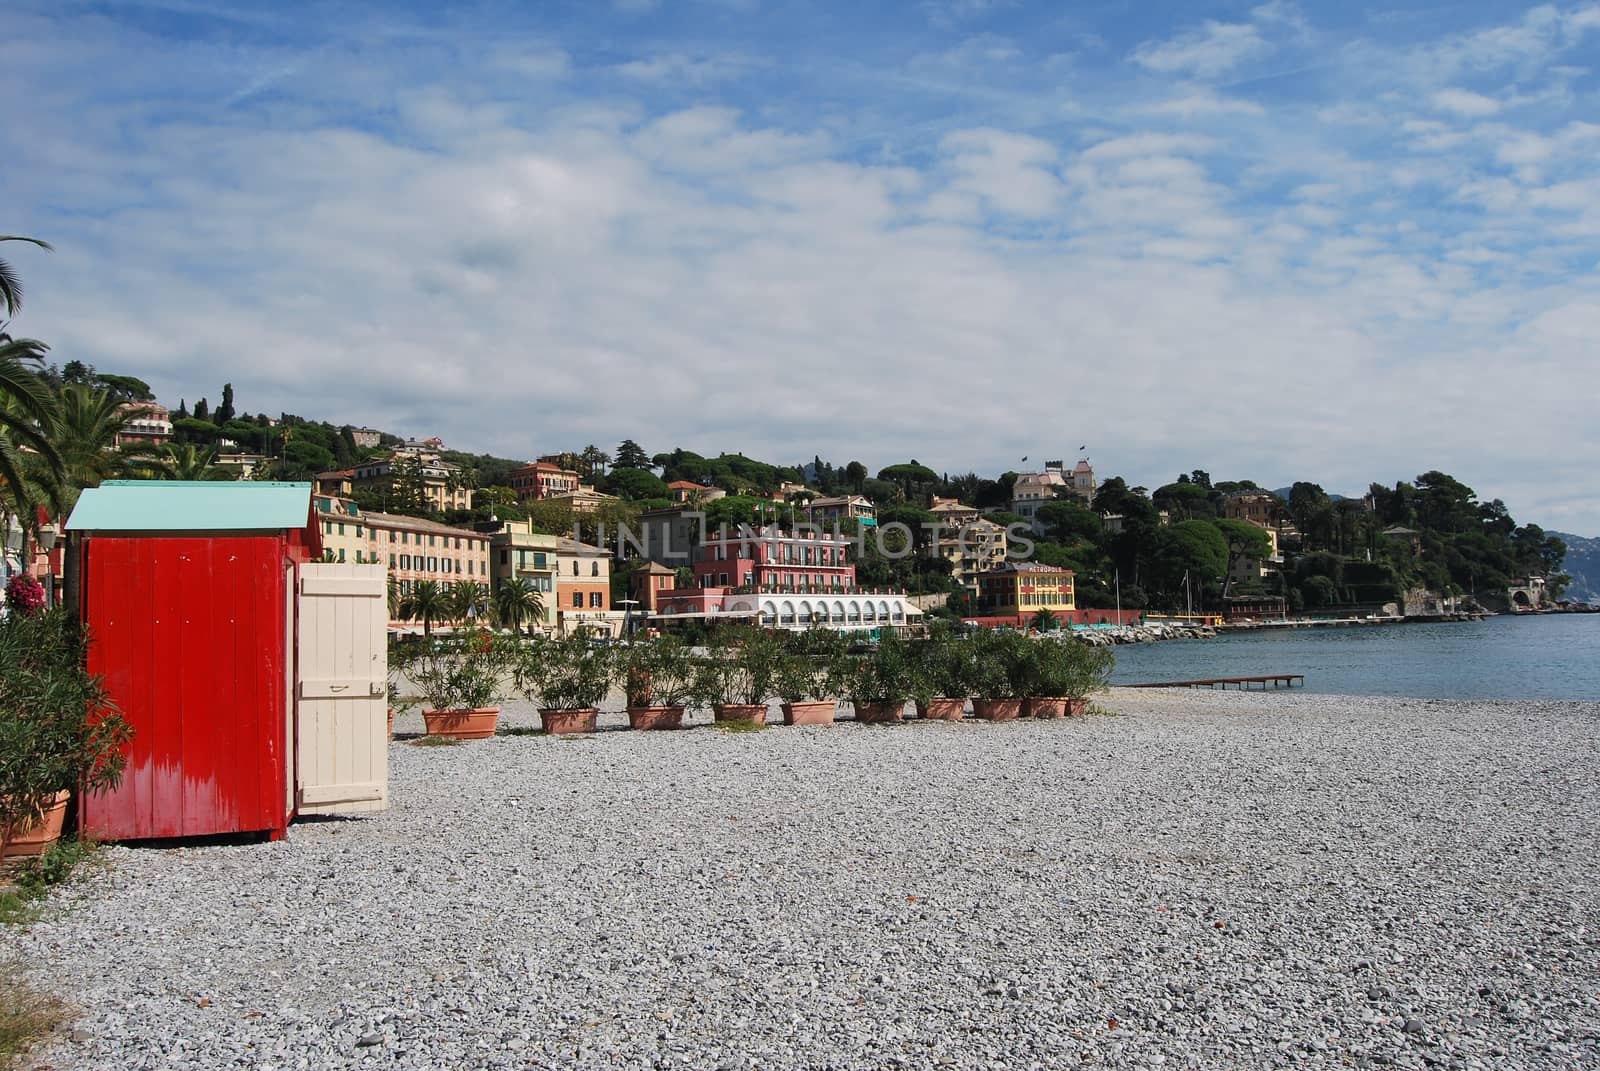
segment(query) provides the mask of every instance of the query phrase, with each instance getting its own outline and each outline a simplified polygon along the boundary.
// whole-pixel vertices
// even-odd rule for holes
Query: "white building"
[[[1043,534],[1043,527],[1037,519],[1038,509],[1049,502],[1064,499],[1075,499],[1085,507],[1092,505],[1096,484],[1093,470],[1086,458],[1069,471],[1062,460],[1048,461],[1043,472],[1022,474],[1018,476],[1013,487],[1012,512],[1026,519],[1036,533]]]

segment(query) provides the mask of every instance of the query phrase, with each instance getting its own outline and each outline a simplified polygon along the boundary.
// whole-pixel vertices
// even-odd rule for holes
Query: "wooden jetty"
[[[1304,674],[1270,674],[1268,675],[1202,679],[1161,682],[1152,682],[1123,685],[1123,687],[1140,688],[1190,688],[1207,687],[1214,688],[1221,686],[1224,690],[1231,685],[1243,690],[1251,690],[1252,685],[1260,685],[1261,690],[1266,690],[1269,684],[1272,688],[1304,686]]]

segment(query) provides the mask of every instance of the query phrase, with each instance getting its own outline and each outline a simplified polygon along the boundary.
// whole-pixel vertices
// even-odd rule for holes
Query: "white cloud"
[[[1416,51],[1413,62],[1431,78],[1445,79],[1461,73],[1481,74],[1508,66],[1545,62],[1582,42],[1587,35],[1600,29],[1600,5],[1588,5],[1568,10],[1545,4],[1526,10],[1518,20],[1454,36]]]
[[[622,63],[615,68],[620,75],[636,81],[691,86],[701,86],[742,76],[756,64],[748,58],[734,55],[722,55],[695,57],[679,52],[674,52]]]
[[[1134,62],[1154,72],[1165,74],[1184,74],[1202,78],[1213,78],[1228,72],[1246,60],[1263,54],[1271,48],[1256,26],[1248,23],[1224,23],[1208,19],[1199,29],[1160,42],[1147,42],[1139,46],[1130,57]]]
[[[1265,53],[1253,44],[1232,59],[1171,52],[1139,71],[1030,67],[1028,41],[966,36],[966,58],[1008,70],[1003,96],[963,99],[955,117],[902,66],[854,97],[826,69],[796,90],[749,100],[708,72],[698,108],[662,104],[657,87],[720,55],[788,56],[663,38],[658,52],[638,57],[554,39],[509,52],[492,39],[447,61],[431,53],[317,65],[230,110],[172,110],[170,70],[211,105],[241,84],[237,69],[198,67],[172,42],[101,35],[83,23],[53,42],[27,19],[0,46],[0,92],[29,101],[0,131],[14,229],[53,239],[58,252],[28,262],[29,305],[17,327],[52,342],[58,356],[144,377],[171,403],[233,384],[245,408],[356,421],[516,457],[632,435],[649,448],[735,449],[776,460],[918,457],[936,467],[994,472],[1021,455],[1088,440],[1102,469],[1147,484],[1193,466],[1273,485],[1304,477],[1347,491],[1441,466],[1533,521],[1600,465],[1591,428],[1596,374],[1582,358],[1594,334],[1600,230],[1591,168],[1600,130],[1556,98],[1549,112],[1511,107],[1519,88],[1462,79],[1419,82],[1400,62],[1365,72],[1383,91],[1343,93],[1354,72],[1338,68],[1329,93],[1274,96],[1266,110],[1191,81]],[[1479,417],[1527,386],[1527,370],[1552,383],[1512,448],[1485,456]],[[1468,84],[1507,107],[1475,116],[1434,95]],[[1563,513],[1567,526],[1600,532],[1600,506]],[[1262,42],[1293,14],[1255,12]],[[1395,426],[1429,456],[1394,447]],[[1174,120],[1208,121],[1204,133],[1174,131]],[[1570,12],[1553,40],[1586,29]],[[595,54],[632,70],[585,68]],[[1196,413],[1223,432],[1195,437]]]
[[[696,172],[733,179],[750,170],[815,159],[829,151],[831,139],[819,132],[796,134],[770,129],[750,130],[741,126],[739,113],[732,108],[698,107],[664,115],[638,129],[631,139],[631,147],[644,159],[678,171]]]
[[[947,158],[946,167],[951,174],[951,189],[975,196],[997,213],[1022,217],[1048,217],[1058,209],[1064,190],[1053,170],[1058,150],[1051,144],[1041,139],[990,129],[956,131],[943,139],[940,148]]]
[[[920,54],[912,58],[908,66],[910,70],[944,74],[959,74],[997,65],[1003,65],[1018,58],[1022,54],[1014,41],[996,34],[980,34],[965,39],[956,47],[941,52]]]
[[[1141,133],[1103,140],[1085,150],[1081,155],[1084,160],[1122,159],[1132,157],[1172,154],[1202,154],[1217,148],[1220,144],[1215,138],[1199,135],[1153,133]]]
[[[563,50],[554,48],[542,49],[528,49],[513,47],[507,47],[496,52],[490,60],[497,66],[532,79],[546,79],[563,77],[569,73],[571,65],[569,56]]]
[[[1500,103],[1492,98],[1470,91],[1457,88],[1447,88],[1435,92],[1431,98],[1434,108],[1467,118],[1480,118],[1496,114],[1501,108]]]
[[[1172,117],[1188,120],[1233,116],[1257,116],[1266,113],[1261,106],[1243,99],[1226,97],[1202,89],[1185,92],[1181,95],[1135,109],[1141,114]]]

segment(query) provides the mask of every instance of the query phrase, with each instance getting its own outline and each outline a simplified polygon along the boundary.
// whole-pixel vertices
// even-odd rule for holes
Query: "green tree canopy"
[[[1063,500],[1057,500],[1041,505],[1035,513],[1048,538],[1063,544],[1070,544],[1079,540],[1094,541],[1101,537],[1102,525],[1099,514],[1074,502]]]
[[[633,439],[625,439],[618,447],[615,457],[614,466],[620,468],[645,470],[652,467],[652,460],[639,445]]]
[[[629,500],[662,499],[669,497],[667,483],[645,468],[623,466],[619,461],[605,478],[605,486],[609,491]]]

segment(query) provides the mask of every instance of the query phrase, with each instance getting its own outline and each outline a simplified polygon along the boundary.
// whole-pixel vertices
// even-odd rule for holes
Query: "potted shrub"
[[[920,717],[936,720],[960,720],[964,717],[967,699],[966,664],[964,641],[940,631],[915,647],[919,671],[915,683],[916,708]]]
[[[1018,691],[1023,697],[1021,716],[1036,718],[1058,718],[1066,716],[1069,700],[1067,690],[1070,686],[1070,652],[1066,651],[1067,645],[1058,638],[1048,638],[1042,635],[1031,638],[1023,662]]]
[[[1070,654],[1066,656],[1066,663],[1069,668],[1066,678],[1069,701],[1067,713],[1071,715],[1082,715],[1087,713],[1090,694],[1107,691],[1109,687],[1109,681],[1115,662],[1115,657],[1110,647],[1096,647],[1076,641],[1066,645],[1070,648]]]
[[[845,690],[855,709],[857,721],[867,723],[896,722],[903,720],[903,705],[916,694],[921,674],[909,644],[891,633],[881,638],[873,650],[857,660],[845,679]]]
[[[422,714],[428,735],[464,739],[482,739],[493,735],[498,723],[500,698],[505,694],[505,678],[517,654],[517,639],[482,629],[464,629],[448,635],[427,637],[419,643],[399,645],[398,668],[418,687],[423,707]]]
[[[722,631],[708,658],[700,662],[696,674],[694,694],[712,708],[716,722],[765,723],[768,702],[775,690],[778,665],[783,653],[783,639],[775,633],[752,627],[738,627]]]
[[[631,727],[637,730],[668,729],[679,728],[694,685],[695,664],[688,647],[676,636],[663,636],[655,640],[635,642],[623,648],[619,656],[626,695],[627,709]]]
[[[968,639],[965,666],[968,684],[972,691],[974,713],[977,718],[990,721],[1014,720],[1020,715],[1023,701],[1022,692],[1028,687],[1030,640],[1022,633],[1010,630],[980,630]]]
[[[592,733],[597,726],[598,706],[610,691],[616,658],[613,647],[595,643],[580,633],[560,638],[536,642],[527,646],[518,665],[517,683],[524,695],[538,706],[543,730],[550,734]]]
[[[793,638],[780,658],[775,676],[774,689],[780,699],[784,725],[832,724],[836,716],[835,679],[844,644],[842,635],[830,629],[814,628]]]
[[[12,612],[0,621],[0,846],[0,855],[38,855],[59,838],[72,789],[88,793],[115,787],[120,779],[132,730],[116,710],[98,677],[89,675],[86,666],[87,641],[81,625],[60,609],[41,613],[36,606],[12,604]]]

